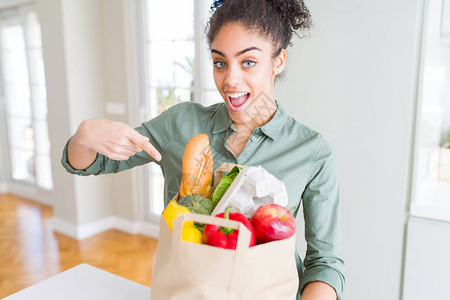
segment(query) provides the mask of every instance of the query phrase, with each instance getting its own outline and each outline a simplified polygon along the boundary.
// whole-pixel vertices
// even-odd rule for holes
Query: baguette
[[[213,172],[213,159],[212,152],[210,147],[208,135],[204,134],[199,134],[191,139],[186,146],[183,157],[182,164],[182,176],[179,194],[179,199],[183,197],[195,194],[200,194],[209,199],[211,192],[211,184]]]

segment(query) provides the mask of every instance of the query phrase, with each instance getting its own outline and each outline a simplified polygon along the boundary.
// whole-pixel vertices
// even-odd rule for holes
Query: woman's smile
[[[225,95],[227,96],[228,106],[231,110],[237,112],[243,109],[244,109],[244,105],[250,97],[250,93],[242,92],[226,92]]]

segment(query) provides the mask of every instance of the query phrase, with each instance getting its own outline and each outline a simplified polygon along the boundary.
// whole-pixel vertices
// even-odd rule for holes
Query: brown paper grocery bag
[[[173,233],[163,218],[161,218],[159,237],[151,291],[151,300],[183,299],[190,300],[229,300],[246,299],[250,300],[261,299],[271,300],[278,299],[295,299],[298,287],[298,277],[295,260],[295,236],[282,240],[259,245],[249,248],[250,232],[241,222],[197,214],[185,214],[174,220]],[[217,225],[240,230],[236,250],[225,249],[202,244],[189,243],[181,240],[182,223],[187,220]]]

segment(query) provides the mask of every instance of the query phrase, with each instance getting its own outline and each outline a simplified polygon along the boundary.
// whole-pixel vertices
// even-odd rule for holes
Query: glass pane
[[[53,187],[51,171],[51,167],[50,156],[48,155],[37,155],[36,170],[37,168],[37,183],[39,187],[50,190]]]
[[[2,72],[3,80],[4,84],[11,84],[19,82],[27,82],[28,84],[28,79],[27,74],[23,72],[24,67],[26,67],[23,60],[26,56],[17,55],[19,54],[9,50],[2,50],[1,54],[2,68]]]
[[[203,105],[206,106],[212,105],[212,104],[224,102],[224,101],[220,93],[216,90],[205,90],[204,93],[204,101]]]
[[[2,41],[1,45],[3,50],[15,50],[17,45],[23,44],[23,30],[21,24],[20,18],[17,14],[17,16],[10,16],[2,18]]]
[[[45,80],[44,67],[42,49],[38,48],[34,49],[30,49],[29,51],[30,63],[31,64],[30,69],[30,75],[29,73],[31,83],[34,84],[45,84]]]
[[[31,47],[36,47],[41,48],[41,34],[40,25],[38,21],[38,17],[36,12],[34,11],[29,11],[26,13],[28,40],[28,45]]]
[[[8,137],[10,148],[15,148],[23,150],[32,151],[34,150],[34,146],[33,131],[32,125],[31,118],[10,117],[11,116],[7,118],[8,133]]]
[[[161,41],[182,40],[193,39],[194,35],[194,0],[188,0],[158,1],[147,0],[147,31],[148,35],[147,39],[151,41]]]
[[[9,27],[3,27],[1,33],[2,39],[2,43],[4,48],[2,52],[2,58],[3,78],[6,84],[7,83],[23,84],[28,83],[28,72],[26,64],[26,60],[25,49],[23,38],[23,31],[21,26],[15,26]]]
[[[5,90],[5,94],[7,102],[7,113],[13,116],[27,117],[31,117],[31,108],[30,101],[29,88],[28,84],[20,84],[16,85],[4,85]]]
[[[28,116],[31,114],[30,109],[28,71],[26,63],[26,59],[23,36],[23,29],[21,25],[17,24],[19,18],[8,18],[4,23],[1,32],[2,52],[1,50],[2,70],[5,94],[7,101],[8,113],[18,116]]]
[[[47,121],[35,121],[34,126],[35,124],[35,129],[34,131],[36,135],[36,151],[38,155],[48,155],[50,151],[50,144],[49,140],[48,131]]]
[[[193,86],[194,70],[195,45],[192,40],[188,42],[175,42],[153,43],[149,44],[149,51],[150,63],[149,67],[150,73],[150,86],[154,87],[167,86],[173,86],[189,88]]]
[[[20,84],[18,83],[24,84],[28,84],[28,72],[26,64],[26,59],[25,52],[18,48],[16,52],[9,51],[2,52],[2,61],[3,77],[5,84],[13,84],[11,83]]]
[[[446,1],[444,0],[442,3],[442,12],[440,33],[441,35],[441,41],[445,42],[449,42],[450,40],[450,3],[448,0]]]
[[[166,88],[157,88],[155,89],[151,89],[150,93],[151,97],[157,97],[151,99],[151,103],[157,103],[157,113],[159,114],[175,104],[182,102],[190,101],[192,94],[193,94],[190,89]]]
[[[164,177],[160,167],[154,163],[152,163],[149,165],[150,179],[149,191],[150,193],[150,209],[152,214],[160,215],[164,208]]]
[[[11,150],[11,159],[12,175],[13,179],[26,181],[31,183],[35,183],[36,173],[34,159],[33,151],[27,151],[19,149],[13,148]]]
[[[36,120],[46,120],[47,118],[47,101],[46,86],[44,85],[39,85],[37,86],[32,86],[33,100],[34,117],[35,115]]]
[[[205,89],[216,89],[216,86],[214,81],[213,72],[213,67],[212,60],[210,54],[208,54],[208,58],[204,58],[203,63],[204,63],[202,72],[203,76],[203,85]]]

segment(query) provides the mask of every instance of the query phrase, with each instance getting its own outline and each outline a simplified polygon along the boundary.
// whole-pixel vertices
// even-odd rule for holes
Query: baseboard
[[[156,224],[148,222],[141,221],[140,224],[140,233],[147,236],[157,239],[158,239],[159,233],[159,224]]]
[[[102,219],[89,223],[85,225],[78,226],[78,239],[81,240],[111,229],[114,229],[114,219],[111,215]]]
[[[78,239],[78,229],[76,224],[75,226],[75,224],[53,216],[51,219],[51,223],[53,230],[59,233],[69,236],[73,238]]]
[[[2,182],[0,182],[0,194],[3,194],[8,192],[7,185],[6,183]]]
[[[148,222],[142,221],[132,221],[125,219],[119,217],[113,216],[113,228],[127,233],[134,234],[142,234],[154,238],[158,238],[159,232],[159,225]]]
[[[25,184],[9,182],[0,184],[0,191],[5,193],[9,193],[44,205],[51,206],[51,200],[52,194],[50,191],[38,190],[36,187]]]
[[[102,219],[83,225],[77,225],[53,216],[51,222],[54,230],[58,232],[69,236],[78,240],[82,240],[108,230],[114,229],[131,234],[141,234],[156,238],[158,237],[159,231],[159,225],[141,221],[132,221],[122,218],[114,216],[109,216]]]

